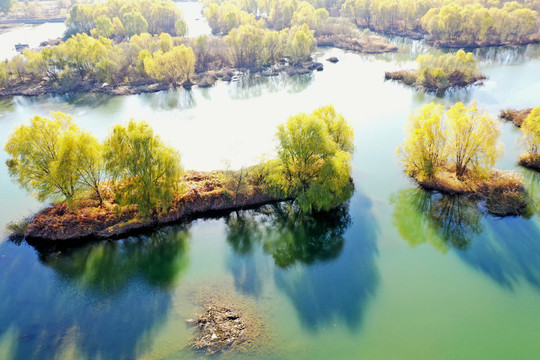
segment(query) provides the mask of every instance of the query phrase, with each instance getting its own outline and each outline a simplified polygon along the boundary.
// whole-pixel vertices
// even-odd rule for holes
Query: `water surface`
[[[222,168],[227,161],[234,167],[256,163],[263,154],[273,155],[275,126],[291,115],[331,103],[351,122],[355,131],[354,179],[356,191],[349,203],[324,218],[303,216],[288,204],[235,213],[223,218],[200,220],[167,228],[150,235],[94,244],[64,252],[38,253],[26,244],[0,243],[0,358],[19,359],[81,358],[86,359],[186,359],[199,357],[185,348],[194,331],[184,321],[200,311],[200,293],[209,293],[239,300],[259,312],[267,327],[267,341],[250,354],[229,353],[223,358],[338,359],[480,359],[539,358],[540,321],[540,221],[533,211],[528,218],[495,218],[469,202],[419,191],[403,173],[394,151],[404,138],[404,128],[410,111],[431,100],[447,105],[475,99],[493,116],[506,107],[522,108],[538,105],[540,66],[537,47],[484,52],[481,67],[488,77],[485,86],[452,92],[441,98],[420,93],[384,79],[384,71],[408,68],[419,51],[436,51],[418,42],[404,42],[401,53],[369,57],[327,48],[316,55],[325,63],[325,71],[302,76],[265,78],[247,77],[236,83],[219,83],[208,89],[179,90],[131,96],[75,95],[32,98],[17,97],[0,102],[0,143],[4,143],[14,125],[24,123],[34,114],[46,115],[51,111],[62,111],[73,115],[79,125],[104,140],[110,127],[133,118],[150,122],[158,134],[181,152],[185,168],[204,169]],[[43,207],[10,181],[4,165],[0,173],[0,226],[36,211]],[[539,176],[516,166],[518,131],[509,124],[501,124],[506,153],[496,167],[522,172],[538,204]],[[336,55],[341,61],[334,65],[323,60]]]

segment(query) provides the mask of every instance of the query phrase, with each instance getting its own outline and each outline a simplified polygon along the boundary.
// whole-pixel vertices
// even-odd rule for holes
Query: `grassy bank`
[[[527,194],[521,178],[518,174],[507,171],[494,170],[488,178],[466,178],[462,180],[458,179],[455,172],[450,169],[444,169],[437,172],[433,178],[423,180],[413,176],[416,182],[424,189],[454,196],[462,196],[482,202],[488,212],[498,216],[516,216],[524,214],[527,208]]]
[[[120,206],[115,200],[114,190],[107,184],[102,184],[104,197],[103,205],[99,207],[99,201],[90,192],[70,206],[65,202],[53,204],[39,212],[27,222],[10,226],[15,235],[24,236],[30,242],[61,242],[66,243],[122,237],[146,231],[175,222],[223,213],[285,200],[266,193],[254,177],[239,182],[240,177],[239,173],[228,171],[215,171],[209,172],[187,171],[184,176],[184,192],[176,195],[172,204],[167,210],[158,213],[154,211],[149,217],[141,217],[136,205]]]

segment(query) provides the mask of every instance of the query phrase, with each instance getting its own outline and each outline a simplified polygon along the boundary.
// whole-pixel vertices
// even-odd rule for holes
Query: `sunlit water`
[[[39,47],[41,42],[51,39],[55,39],[62,36],[66,28],[63,23],[47,23],[39,25],[24,25],[18,26],[0,34],[0,60],[10,59],[19,53],[15,50],[15,45],[20,43],[24,44],[28,44],[31,49]]]
[[[27,122],[34,114],[47,115],[51,110],[72,114],[78,124],[103,140],[111,126],[133,118],[150,122],[158,134],[182,153],[185,168],[210,169],[223,167],[227,160],[234,167],[255,163],[265,154],[273,155],[275,127],[289,116],[331,103],[352,123],[355,131],[354,179],[356,191],[348,206],[323,219],[304,218],[286,206],[269,207],[167,228],[148,236],[95,244],[54,254],[38,254],[29,245],[4,242],[0,247],[0,358],[26,359],[80,358],[87,359],[188,359],[202,356],[184,348],[195,331],[184,321],[202,310],[198,295],[205,292],[244,302],[259,313],[266,326],[267,335],[251,354],[229,353],[224,358],[299,359],[531,359],[540,357],[540,233],[538,216],[499,219],[482,213],[474,204],[423,193],[403,174],[394,150],[404,138],[404,128],[410,111],[427,102],[436,101],[446,105],[475,99],[494,116],[503,108],[538,106],[540,86],[540,62],[536,59],[537,48],[487,53],[481,67],[489,78],[484,86],[451,93],[441,99],[383,80],[384,71],[410,67],[417,52],[433,51],[418,42],[406,42],[400,54],[364,56],[333,49],[322,50],[317,56],[325,65],[324,71],[298,77],[246,78],[236,83],[219,83],[208,89],[180,90],[124,97],[93,95],[28,98],[17,97],[0,102],[0,143],[4,143],[15,125]],[[10,181],[5,166],[0,173],[0,226],[36,211],[43,207]],[[501,124],[506,152],[496,167],[522,172],[538,203],[539,177],[516,167],[518,131],[509,124]],[[336,55],[341,61],[334,65],[323,60]]]

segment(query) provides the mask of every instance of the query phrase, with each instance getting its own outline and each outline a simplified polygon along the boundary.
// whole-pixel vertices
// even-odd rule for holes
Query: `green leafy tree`
[[[521,142],[525,149],[526,153],[522,157],[522,159],[526,158],[530,161],[540,165],[540,107],[534,107],[531,112],[525,119],[521,127],[522,133]]]
[[[137,35],[148,31],[149,26],[147,22],[143,16],[138,12],[130,12],[123,15],[123,25],[126,32],[128,36]]]
[[[57,200],[62,198],[70,202],[79,191],[89,189],[96,191],[97,197],[101,199],[98,185],[102,178],[103,170],[100,144],[90,134],[82,131],[75,125],[71,117],[60,112],[51,113],[52,119],[44,118],[37,115],[31,119],[30,125],[22,125],[16,128],[9,138],[4,148],[10,157],[7,161],[10,176],[24,188],[35,195],[38,200]]]
[[[270,171],[270,182],[287,196],[295,197],[300,207],[305,211],[311,211],[328,210],[337,206],[348,199],[352,192],[352,186],[350,182],[351,158],[353,147],[353,132],[349,125],[343,121],[341,116],[336,114],[332,106],[327,106],[308,115],[303,113],[290,117],[285,124],[280,125],[276,135],[278,142],[277,152],[279,158],[272,164],[274,168]],[[335,133],[335,129],[341,129],[339,134]]]
[[[293,20],[294,13],[298,5],[297,0],[272,0],[270,6],[270,10],[268,20],[269,24],[276,30],[280,30],[291,26],[292,18]]]
[[[98,37],[100,36],[108,38],[110,38],[114,33],[113,25],[110,19],[105,15],[100,15],[95,21],[95,32]]]
[[[423,106],[411,115],[405,142],[399,149],[407,173],[421,180],[433,178],[439,169],[444,167],[455,172],[458,179],[463,180],[467,177],[486,177],[490,175],[493,165],[502,154],[502,145],[499,140],[500,131],[498,122],[492,117],[478,108],[474,101],[467,106],[462,103],[457,103],[444,113],[441,106],[431,103]]]
[[[407,136],[405,143],[398,149],[402,157],[402,161],[408,175],[417,177],[420,179],[428,179],[433,178],[438,168],[445,164],[447,155],[446,152],[446,138],[444,124],[444,113],[442,105],[438,105],[431,103],[423,106],[415,112],[411,113],[410,119],[406,130]]]
[[[301,62],[306,60],[310,57],[312,52],[315,48],[317,44],[312,31],[309,29],[308,25],[304,24],[300,26],[293,26],[288,32],[288,36],[286,44],[286,53],[291,63],[296,63]]]
[[[105,143],[105,154],[106,168],[112,177],[120,182],[118,194],[120,203],[127,204],[137,204],[140,213],[144,216],[150,215],[153,209],[160,210],[166,209],[171,202],[178,188],[182,171],[179,153],[163,143],[159,136],[155,135],[151,127],[145,122],[136,122],[132,120],[126,126],[118,125],[113,128]]]
[[[458,179],[462,179],[465,175],[478,176],[485,176],[489,175],[494,164],[502,154],[502,144],[499,139],[500,133],[500,128],[497,120],[485,112],[481,111],[474,101],[467,106],[462,103],[457,103],[446,112],[448,128],[447,133],[449,154],[455,167]]]
[[[231,50],[231,55],[233,63],[238,67],[257,68],[264,64],[263,54],[264,38],[265,30],[253,25],[242,25],[239,27],[231,30],[224,40]]]
[[[184,44],[174,47],[169,51],[165,53],[160,50],[156,52],[150,57],[148,56],[144,58],[144,67],[147,74],[153,78],[160,81],[165,81],[169,83],[174,84],[182,80],[189,81],[194,71],[195,61],[195,56],[191,47],[186,47]]]

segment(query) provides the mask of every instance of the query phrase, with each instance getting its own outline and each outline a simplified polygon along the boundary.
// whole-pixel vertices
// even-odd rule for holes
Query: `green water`
[[[250,164],[273,151],[275,126],[293,114],[331,103],[354,125],[356,144],[353,175],[356,191],[350,203],[324,218],[303,217],[287,204],[236,213],[224,218],[200,220],[167,228],[151,235],[94,244],[63,252],[39,253],[27,245],[4,241],[0,246],[0,359],[185,359],[205,357],[184,348],[195,331],[185,321],[201,311],[201,293],[243,303],[258,314],[264,325],[264,334],[251,352],[223,354],[222,358],[299,359],[532,359],[540,357],[540,220],[534,212],[527,218],[495,218],[482,212],[474,204],[418,191],[402,172],[394,151],[404,137],[403,129],[410,111],[431,100],[447,104],[475,99],[493,115],[508,107],[520,108],[538,105],[540,89],[539,47],[482,51],[482,70],[489,77],[484,86],[450,93],[442,99],[416,92],[397,84],[383,81],[384,71],[410,67],[417,53],[436,51],[417,42],[405,42],[399,54],[364,56],[331,49],[320,51],[319,60],[337,55],[339,64],[325,63],[325,71],[299,77],[247,78],[234,84],[219,83],[211,89],[182,90],[123,97],[95,95],[30,98],[18,97],[0,102],[0,142],[4,143],[11,129],[34,115],[58,110],[73,114],[78,124],[104,139],[108,128],[132,117],[149,121],[160,136],[182,153],[185,168],[214,169],[230,162],[233,167]],[[4,165],[0,173],[0,226],[44,207],[10,182]],[[507,151],[496,167],[521,172],[539,204],[540,177],[516,166],[518,131],[509,124],[502,124],[502,136]]]

